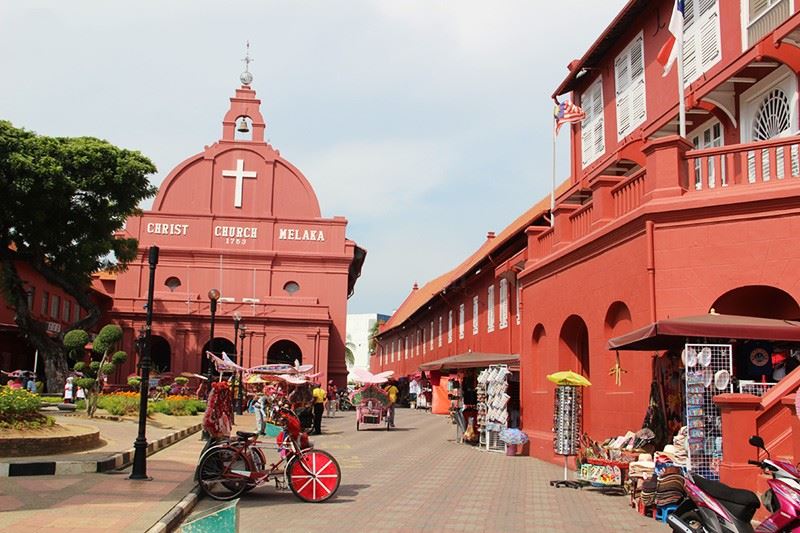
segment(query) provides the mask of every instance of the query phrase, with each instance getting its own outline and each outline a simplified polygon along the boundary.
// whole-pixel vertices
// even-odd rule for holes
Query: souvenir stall
[[[571,371],[562,371],[547,375],[547,379],[557,385],[554,397],[553,444],[555,453],[564,457],[564,474],[563,479],[550,481],[550,485],[556,487],[568,487],[577,488],[581,487],[581,481],[568,480],[568,457],[578,455],[582,430],[582,387],[592,385],[585,377]]]
[[[477,445],[483,450],[506,452],[506,444],[499,438],[501,431],[510,427],[517,428],[519,416],[519,356],[514,354],[494,354],[471,352],[457,356],[453,356],[421,365],[420,369],[429,375],[433,393],[432,413],[450,414],[456,426],[457,436],[456,441]],[[441,392],[437,402],[437,388],[446,394],[447,408],[442,410]],[[520,437],[512,437],[516,442]]]

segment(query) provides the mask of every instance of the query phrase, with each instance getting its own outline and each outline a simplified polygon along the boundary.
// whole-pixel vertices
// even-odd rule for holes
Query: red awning
[[[614,350],[660,350],[679,346],[685,343],[686,338],[736,339],[800,342],[800,322],[796,321],[733,315],[709,314],[660,320],[626,334],[608,340],[608,348]]]
[[[496,364],[505,364],[517,368],[519,367],[519,354],[505,354],[474,352],[473,351],[428,362],[420,365],[419,369],[423,371],[459,369],[470,368],[481,368]]]

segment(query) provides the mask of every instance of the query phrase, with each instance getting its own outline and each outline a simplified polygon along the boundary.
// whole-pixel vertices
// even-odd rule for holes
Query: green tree
[[[348,369],[354,366],[355,362],[354,350],[356,346],[350,339],[348,334],[348,339],[345,344],[345,362]]]
[[[377,340],[376,338],[380,332],[380,327],[386,322],[383,320],[376,320],[372,325],[369,332],[368,337],[368,347],[369,355],[374,356],[377,348]]]
[[[88,137],[67,138],[43,136],[15,127],[9,121],[0,121],[0,196],[3,200],[3,208],[0,212],[0,290],[7,303],[15,309],[15,321],[20,331],[43,356],[49,391],[58,390],[63,384],[68,365],[61,339],[49,337],[45,322],[33,318],[28,304],[27,288],[18,271],[18,265],[24,262],[53,285],[62,289],[89,313],[74,322],[68,329],[89,329],[99,321],[101,312],[90,296],[91,274],[102,269],[122,270],[137,255],[137,240],[118,236],[127,217],[140,213],[138,205],[143,200],[153,196],[157,189],[149,183],[148,176],[156,172],[155,166],[139,152],[122,149],[102,140]]]
[[[84,389],[86,396],[86,413],[92,418],[97,408],[98,397],[102,391],[105,376],[113,372],[120,365],[126,361],[128,355],[123,351],[117,351],[112,354],[112,350],[122,338],[123,333],[121,328],[117,325],[110,324],[103,327],[93,341],[93,351],[98,354],[102,354],[100,361],[91,361],[88,365],[83,361],[78,361],[74,366],[74,370],[84,375],[76,381],[76,385]],[[76,358],[81,357],[89,335],[84,330],[71,330],[64,338],[64,346],[71,357]]]

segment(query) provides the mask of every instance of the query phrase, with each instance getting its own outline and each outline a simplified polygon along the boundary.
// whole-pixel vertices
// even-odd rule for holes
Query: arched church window
[[[299,284],[293,281],[289,281],[284,285],[283,290],[286,292],[291,295],[298,291],[300,288]]]
[[[173,276],[169,277],[165,280],[165,286],[169,288],[169,290],[173,292],[179,287],[182,285],[180,280],[176,277]]]

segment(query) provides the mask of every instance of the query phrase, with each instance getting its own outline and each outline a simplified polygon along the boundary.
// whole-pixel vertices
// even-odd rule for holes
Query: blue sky
[[[421,284],[460,263],[482,243],[488,230],[498,232],[550,190],[552,91],[565,76],[568,61],[580,57],[623,6],[626,0],[496,1],[380,0],[217,2],[204,0],[123,2],[28,0],[0,3],[0,73],[0,117],[45,135],[96,136],[148,155],[158,166],[157,185],[177,163],[220,138],[222,119],[241,73],[245,39],[251,42],[253,85],[262,101],[269,141],[307,176],[317,192],[324,216],[346,216],[349,236],[369,251],[349,313],[390,313],[403,301],[415,280]],[[566,129],[559,140],[559,179],[566,178],[568,149]]]

